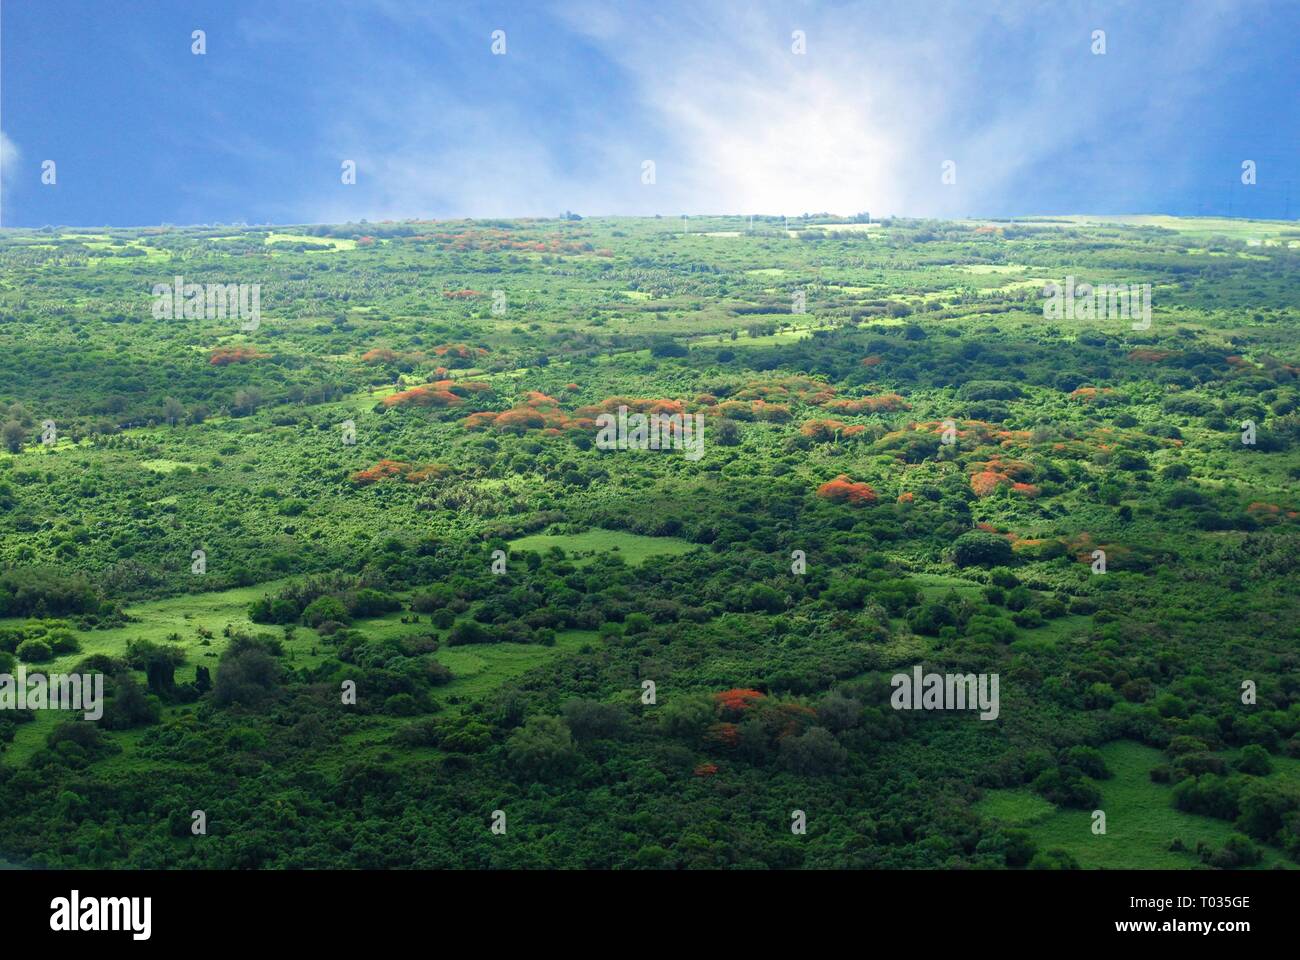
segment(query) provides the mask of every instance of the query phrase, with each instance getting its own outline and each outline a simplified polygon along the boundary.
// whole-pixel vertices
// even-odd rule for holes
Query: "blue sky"
[[[195,0],[3,0],[0,4],[0,179],[4,226],[331,222],[370,219],[629,214],[833,212],[942,217],[1134,212],[1295,217],[1300,214],[1300,3],[1253,0],[1122,3],[908,2],[545,2],[477,4],[378,0]],[[1241,184],[1242,161],[1255,160],[1257,184]],[[341,184],[340,164],[356,161],[357,183]],[[44,160],[55,160],[57,184],[40,183]],[[206,31],[206,55],[190,52],[195,29]],[[492,31],[505,31],[506,54],[492,54]],[[1106,54],[1093,54],[1093,30],[1105,30]],[[942,183],[943,162],[955,163],[956,183]],[[795,30],[804,31],[806,53],[792,52]],[[642,183],[646,160],[654,161],[655,183]]]

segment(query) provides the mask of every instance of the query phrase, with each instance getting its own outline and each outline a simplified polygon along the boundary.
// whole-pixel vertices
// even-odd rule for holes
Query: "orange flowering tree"
[[[875,503],[877,499],[877,494],[871,486],[865,483],[852,481],[847,475],[841,474],[836,478],[821,485],[817,491],[817,496],[835,503],[842,503],[855,506],[869,505]]]

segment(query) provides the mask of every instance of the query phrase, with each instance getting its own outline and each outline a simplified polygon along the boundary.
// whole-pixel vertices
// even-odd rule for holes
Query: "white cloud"
[[[1120,53],[1094,59],[1089,49],[1091,17],[1072,8],[1004,5],[995,13],[981,5],[930,3],[919,4],[842,4],[788,8],[701,4],[653,17],[642,11],[612,14],[607,6],[566,6],[565,20],[636,80],[644,109],[675,134],[670,150],[678,155],[677,171],[661,169],[659,186],[678,208],[698,212],[830,212],[955,216],[995,205],[1011,213],[1029,178],[1054,176],[1077,138],[1157,136],[1177,118],[1167,103],[1150,102],[1173,85],[1182,104],[1226,31],[1224,5],[1206,4],[1140,32],[1141,58],[1133,57],[1134,37],[1111,18]],[[946,187],[939,176],[944,159],[957,165],[957,184]],[[793,29],[806,33],[806,54],[796,55],[790,48]]]
[[[372,65],[366,83],[346,92],[322,131],[320,149],[359,161],[358,186],[312,195],[310,217],[321,220],[423,216],[551,216],[568,207],[587,214],[860,212],[951,217],[990,212],[1040,212],[1043,196],[1080,196],[1079,183],[1091,183],[1115,209],[1142,208],[1151,182],[1133,182],[1125,159],[1144,144],[1179,141],[1198,85],[1229,29],[1223,4],[1204,2],[1167,23],[1154,14],[1109,14],[1110,53],[1094,58],[1088,49],[1094,20],[1086,7],[1009,4],[995,11],[960,3],[804,5],[688,4],[624,7],[566,2],[553,15],[589,51],[593,76],[610,67],[632,92],[626,115],[612,116],[598,91],[578,85],[557,95],[590,104],[579,129],[547,121],[535,98],[499,96],[487,110],[453,80],[437,80],[386,50],[358,45],[357,59]],[[469,30],[391,3],[383,8],[410,30]],[[641,162],[655,160],[657,184],[640,184]],[[807,54],[791,52],[791,31],[806,31]],[[1153,174],[1172,184],[1182,175],[1177,161]],[[941,183],[941,163],[956,162],[956,186]],[[549,80],[558,64],[530,64]],[[1076,185],[1075,191],[1049,189],[1062,181]]]
[[[0,225],[3,225],[3,215],[4,203],[8,198],[12,184],[16,182],[21,155],[17,147],[4,131],[0,129],[0,195],[0,219]]]

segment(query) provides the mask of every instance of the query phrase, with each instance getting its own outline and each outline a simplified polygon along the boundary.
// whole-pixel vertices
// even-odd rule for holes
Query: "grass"
[[[264,593],[276,590],[281,581],[211,593],[194,594],[136,605],[127,611],[133,620],[125,626],[106,630],[74,631],[80,642],[81,649],[40,664],[26,664],[29,672],[69,672],[83,659],[94,654],[122,656],[129,640],[138,639],[178,645],[186,651],[186,663],[178,671],[178,679],[190,680],[196,665],[205,665],[215,671],[216,660],[228,642],[222,633],[226,626],[252,633],[266,632],[273,629],[278,636],[282,631],[253,623],[247,618],[248,606]],[[0,757],[0,761],[10,765],[22,764],[43,745],[46,737],[58,723],[69,718],[61,711],[36,711],[34,721],[18,727],[13,741]],[[310,649],[320,641],[315,631],[299,628],[293,640],[285,644],[286,654],[295,666],[311,664]],[[206,645],[197,631],[201,626],[215,635]],[[26,621],[6,618],[0,625],[18,626]]]
[[[560,547],[579,566],[590,563],[600,554],[617,553],[631,565],[637,565],[654,556],[678,555],[697,549],[695,545],[680,539],[668,537],[654,537],[609,530],[596,529],[577,534],[551,535],[533,535],[509,542],[513,551],[531,551],[544,553],[554,547]]]
[[[1026,827],[1045,820],[1056,812],[1055,806],[1027,788],[1014,788],[989,791],[977,807],[981,815],[1013,827]]]
[[[274,581],[247,587],[149,602],[128,609],[133,621],[124,627],[94,631],[75,631],[82,649],[41,664],[26,664],[28,672],[68,672],[85,657],[95,654],[122,656],[129,640],[142,639],[181,646],[186,654],[186,662],[177,672],[177,680],[189,681],[196,666],[205,664],[215,675],[217,660],[229,641],[222,633],[227,625],[238,631],[271,634],[282,640],[286,667],[310,667],[324,659],[325,643],[316,631],[298,626],[291,640],[284,640],[283,628],[254,623],[246,616],[250,603],[267,593],[272,593],[288,581]],[[442,648],[434,656],[452,670],[453,680],[436,691],[436,697],[445,703],[452,696],[467,702],[483,698],[504,682],[515,680],[555,656],[597,641],[596,632],[575,630],[558,633],[554,646],[508,643]],[[36,711],[32,722],[22,724],[0,758],[0,762],[13,766],[25,764],[44,744],[55,727],[74,716],[60,711]],[[596,531],[574,537],[549,538],[561,541],[579,540],[588,544],[606,544],[605,550],[624,548],[636,556],[634,563],[663,552],[676,553],[692,547],[686,543],[605,531]],[[403,625],[400,610],[384,616],[356,621],[353,627],[378,640],[414,634],[446,635],[425,622]],[[118,771],[156,767],[160,760],[134,760],[136,746],[145,729],[115,732],[114,739],[124,750],[102,762],[106,769]],[[354,735],[372,746],[386,740],[368,726]],[[380,728],[400,726],[406,718],[370,717]],[[197,631],[201,627],[215,634],[207,644]],[[163,718],[174,715],[181,707],[166,707]],[[0,625],[18,625],[26,621],[7,618]]]
[[[965,599],[978,600],[983,585],[961,578],[942,574],[920,573],[911,573],[908,578],[919,588],[924,601],[941,601],[952,590]]]
[[[503,643],[441,648],[436,655],[437,659],[451,669],[454,678],[451,683],[437,690],[435,697],[445,702],[449,695],[475,700],[480,699],[505,682],[518,679],[531,669],[541,665],[558,653],[575,651],[585,644],[597,642],[597,634],[593,631],[572,630],[558,633],[553,647],[530,644]]]
[[[957,269],[963,272],[980,275],[987,274],[1020,273],[1027,267],[1011,264],[970,264],[958,266]]]
[[[1287,221],[1278,221],[1209,217],[1177,217],[1165,215],[1071,215],[1052,218],[1083,224],[1087,223],[1138,226],[1154,226],[1202,237],[1218,235],[1236,239],[1259,238],[1275,238],[1285,231],[1294,228],[1294,223]]]
[[[1020,636],[1012,642],[1011,649],[1017,653],[1024,653],[1051,649],[1073,636],[1085,637],[1093,624],[1089,616],[1074,615],[1061,617],[1045,621],[1040,627],[1022,631]]]
[[[162,474],[169,474],[180,468],[185,467],[192,469],[198,466],[191,462],[163,459],[144,460],[139,463],[141,468]]]
[[[325,252],[326,248],[337,250],[350,250],[356,248],[356,240],[343,238],[317,237],[307,235],[272,232],[268,234],[265,241],[267,245],[281,242],[294,243],[302,243],[321,247],[321,252]]]
[[[1151,782],[1149,770],[1166,760],[1160,750],[1125,740],[1100,749],[1113,776],[1110,780],[1094,781],[1103,796],[1098,808],[1106,814],[1106,834],[1092,833],[1092,811],[1059,809],[1026,788],[990,790],[976,806],[978,814],[1028,831],[1042,850],[1060,848],[1069,852],[1085,869],[1105,868],[1120,864],[1131,869],[1197,869],[1205,867],[1193,851],[1201,841],[1218,850],[1237,831],[1226,821],[1181,812],[1172,806],[1172,786]],[[1259,845],[1265,856],[1260,867],[1289,864],[1277,850]],[[1174,838],[1181,839],[1187,851],[1169,850]]]

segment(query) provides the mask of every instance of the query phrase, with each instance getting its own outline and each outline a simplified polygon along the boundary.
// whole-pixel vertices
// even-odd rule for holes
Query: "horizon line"
[[[36,226],[0,226],[2,232],[99,229],[106,230],[185,229],[227,227],[239,229],[254,229],[262,227],[329,227],[333,226],[426,223],[462,223],[499,220],[526,222],[576,222],[580,220],[627,220],[742,219],[749,217],[794,222],[816,218],[837,218],[844,220],[870,213],[839,214],[822,211],[791,216],[767,213],[625,214],[578,214],[576,221],[561,213],[548,217],[499,215],[426,218],[418,216],[399,218],[322,221],[269,221],[254,223],[244,221],[175,223],[143,223],[139,224],[65,223]],[[1245,217],[1221,214],[1176,214],[1148,211],[1130,211],[1123,213],[1047,213],[953,217],[894,214],[870,218],[867,223],[878,224],[886,220],[922,222],[955,223],[988,221],[1013,223],[1075,218],[1106,220],[1130,217],[1164,217],[1183,220],[1222,220],[1285,224],[1300,223],[1300,216],[1290,219],[1263,217]]]

